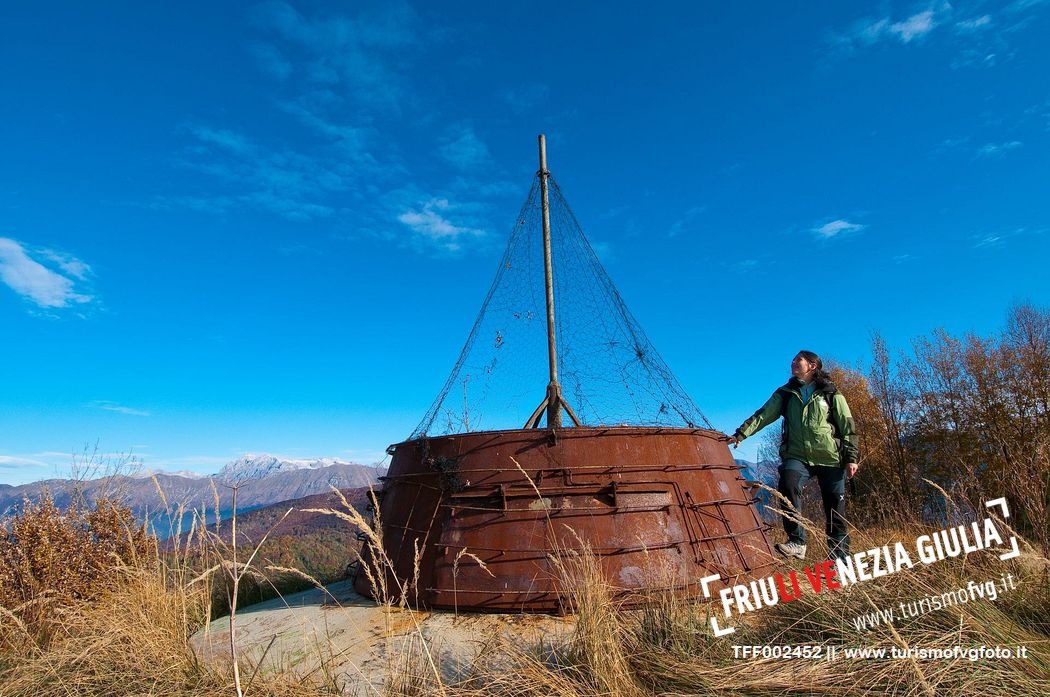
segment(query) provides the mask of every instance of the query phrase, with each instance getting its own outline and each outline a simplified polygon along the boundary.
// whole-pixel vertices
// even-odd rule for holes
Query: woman
[[[834,560],[849,555],[849,539],[845,514],[845,481],[856,473],[858,455],[857,438],[851,413],[845,398],[837,392],[823,368],[820,356],[810,351],[800,351],[791,362],[792,378],[783,386],[777,389],[765,404],[724,440],[737,444],[783,416],[784,421],[778,489],[790,502],[796,512],[801,510],[802,488],[808,478],[817,477],[821,489],[830,559]],[[775,549],[784,556],[804,559],[806,551],[806,531],[799,523],[784,515],[783,523],[789,541],[776,544]]]

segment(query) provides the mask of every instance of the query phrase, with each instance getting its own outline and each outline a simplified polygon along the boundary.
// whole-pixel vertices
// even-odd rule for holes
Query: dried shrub
[[[65,512],[56,507],[49,495],[36,502],[25,501],[21,512],[0,529],[0,605],[4,610],[4,621],[0,623],[0,640],[7,642],[17,635],[46,645],[58,625],[55,620],[66,610],[79,602],[93,600],[122,581],[122,570],[151,568],[157,564],[157,540],[136,523],[130,510],[107,499],[100,500],[90,509],[74,504]]]

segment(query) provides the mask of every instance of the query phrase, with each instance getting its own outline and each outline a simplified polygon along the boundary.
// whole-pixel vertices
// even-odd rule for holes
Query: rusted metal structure
[[[380,589],[422,607],[497,611],[563,611],[575,580],[565,574],[566,558],[581,551],[595,558],[606,582],[628,602],[639,602],[655,590],[696,593],[702,578],[717,574],[724,584],[766,572],[775,563],[764,525],[755,507],[755,483],[744,480],[719,432],[697,427],[680,409],[672,406],[690,428],[585,425],[570,405],[559,384],[555,303],[545,141],[540,135],[538,180],[541,193],[548,380],[545,396],[521,429],[426,435],[391,446],[392,460],[380,494],[377,514],[382,545],[366,544],[355,582],[356,590],[371,597]],[[649,346],[621,304],[617,312],[627,326],[633,361],[642,361]],[[435,414],[464,360],[463,355],[431,413]],[[673,381],[658,358],[646,370]],[[666,402],[659,402],[659,414],[670,413]],[[574,426],[563,428],[563,410]],[[474,332],[463,351],[465,357],[474,340]],[[668,390],[680,395],[676,382]]]
[[[396,444],[380,502],[384,551],[391,564],[381,564],[389,589],[405,584],[409,601],[425,607],[491,610],[557,611],[564,608],[571,581],[559,569],[560,555],[585,548],[599,560],[606,580],[628,600],[642,600],[651,591],[670,588],[686,593],[695,591],[701,577],[716,573],[727,583],[743,575],[759,574],[772,565],[772,553],[753,502],[753,486],[743,479],[719,433],[703,429],[615,428],[578,427],[560,430],[532,429],[471,433]],[[373,592],[366,574],[358,574],[356,588],[368,596]]]

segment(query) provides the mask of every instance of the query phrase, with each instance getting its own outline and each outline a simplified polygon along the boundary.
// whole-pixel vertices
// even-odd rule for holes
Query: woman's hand
[[[848,478],[852,478],[855,475],[859,468],[859,464],[855,463],[850,463],[846,465],[847,473]]]

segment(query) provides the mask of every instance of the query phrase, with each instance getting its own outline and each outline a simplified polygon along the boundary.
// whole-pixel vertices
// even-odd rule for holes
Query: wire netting
[[[624,303],[588,241],[553,177],[548,176],[558,375],[563,398],[585,426],[619,426],[712,427],[675,378]],[[549,380],[544,259],[540,183],[537,175],[516,221],[494,279],[454,369],[412,438],[474,431],[522,428],[545,397]],[[564,427],[572,423],[566,416]]]

